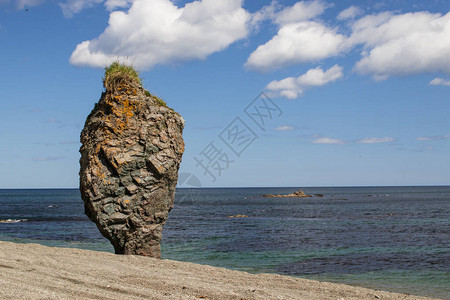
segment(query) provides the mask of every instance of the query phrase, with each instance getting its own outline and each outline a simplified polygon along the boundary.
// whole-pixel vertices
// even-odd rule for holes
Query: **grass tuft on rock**
[[[168,107],[164,100],[163,100],[156,96],[151,94],[150,92],[146,90],[145,93],[146,96],[150,97],[155,100],[156,104],[160,106]]]
[[[136,83],[142,85],[142,81],[140,77],[138,72],[134,69],[132,65],[125,64],[118,61],[114,61],[110,66],[106,67],[103,79],[103,84],[106,89],[114,90],[119,84],[128,83]]]
[[[108,90],[115,91],[117,87],[122,84],[130,84],[134,83],[137,84],[142,85],[142,80],[139,76],[139,72],[134,69],[132,65],[125,64],[118,61],[114,61],[110,66],[106,67],[103,79],[103,83],[104,87]],[[156,96],[151,94],[149,91],[145,90],[145,95],[152,98],[158,106],[168,107],[165,101]]]

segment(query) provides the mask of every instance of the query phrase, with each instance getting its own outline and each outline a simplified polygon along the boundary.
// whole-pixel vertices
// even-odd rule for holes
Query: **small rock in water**
[[[313,197],[311,196],[306,194],[301,190],[300,190],[293,193],[287,195],[275,194],[267,194],[261,196],[264,198],[298,198],[309,197]]]
[[[3,220],[0,220],[0,223],[18,223],[22,221],[26,221],[25,220],[13,219],[7,219]]]

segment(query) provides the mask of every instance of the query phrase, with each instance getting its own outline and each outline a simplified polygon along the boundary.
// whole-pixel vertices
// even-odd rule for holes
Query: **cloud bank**
[[[246,69],[264,72],[305,63],[318,63],[333,57],[347,58],[350,54],[354,58],[353,71],[361,75],[371,76],[376,80],[383,80],[393,76],[405,76],[414,74],[439,72],[450,75],[450,13],[444,14],[422,11],[409,13],[387,12],[363,15],[364,11],[356,6],[351,6],[337,14],[333,24],[333,18],[324,20],[323,13],[333,5],[323,1],[299,1],[290,6],[286,7],[275,1],[252,14],[243,8],[243,0],[197,0],[178,8],[174,0],[67,0],[59,3],[65,15],[69,17],[85,8],[101,3],[110,11],[126,7],[126,11],[111,11],[107,28],[98,37],[79,43],[69,59],[72,64],[80,66],[103,67],[115,60],[131,61],[143,71],[160,64],[172,64],[192,60],[201,60],[216,52],[222,51],[234,43],[245,38],[268,19],[276,28],[276,33],[250,53],[245,64]],[[278,91],[279,95],[292,99],[297,98],[309,84],[299,82],[299,78],[289,77],[284,79],[271,82],[268,86],[269,90]],[[36,5],[46,0],[18,0],[19,6]],[[450,81],[435,77],[429,85],[450,85]]]
[[[423,12],[416,12],[397,15],[390,13],[384,13],[366,16],[356,21],[352,27],[353,32],[348,41],[352,44],[362,44],[364,48],[361,59],[355,64],[355,70],[359,73],[365,75],[371,75],[379,79],[384,79],[390,76],[401,75],[408,75],[427,72],[439,72],[450,73],[450,38],[450,12],[445,15]]]
[[[442,72],[450,75],[450,12],[444,15],[425,11],[411,13],[397,14],[389,12],[367,15],[355,20],[353,20],[364,12],[353,5],[336,16],[338,20],[351,20],[340,27],[333,27],[316,18],[327,8],[321,1],[304,2],[304,1],[272,14],[273,23],[278,24],[278,31],[269,41],[257,47],[249,56],[245,65],[249,69],[260,71],[268,71],[283,67],[304,63],[316,62],[335,56],[345,56],[352,50],[360,51],[360,56],[355,63],[353,70],[362,75],[368,75],[377,80],[382,80],[392,76],[401,76],[431,72]]]

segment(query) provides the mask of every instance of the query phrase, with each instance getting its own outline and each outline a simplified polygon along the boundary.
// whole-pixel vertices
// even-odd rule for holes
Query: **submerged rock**
[[[144,90],[138,80],[116,78],[112,84],[105,84],[106,90],[87,119],[81,135],[80,184],[81,195],[85,205],[85,213],[97,226],[103,235],[110,240],[117,254],[131,254],[160,257],[160,244],[163,226],[174,203],[175,188],[184,147],[182,135],[184,120],[179,114],[167,107],[163,101]]]

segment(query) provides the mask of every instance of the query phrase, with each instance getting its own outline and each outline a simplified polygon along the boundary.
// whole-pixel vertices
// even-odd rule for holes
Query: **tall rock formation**
[[[173,206],[179,166],[184,149],[182,134],[184,120],[178,113],[167,107],[163,101],[144,90],[137,75],[131,76],[120,71],[108,73],[107,67],[104,80],[106,90],[87,119],[81,134],[80,189],[85,206],[85,213],[97,226],[103,235],[110,240],[117,254],[131,254],[160,257],[160,243],[162,235],[162,229]],[[116,63],[109,68],[125,66]]]

